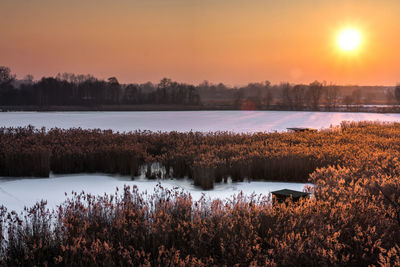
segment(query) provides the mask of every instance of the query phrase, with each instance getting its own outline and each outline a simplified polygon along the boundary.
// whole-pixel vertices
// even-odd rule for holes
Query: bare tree
[[[394,91],[396,91],[392,88],[388,89],[387,88],[384,92],[386,98],[387,104],[396,104],[397,101],[395,95]]]
[[[271,83],[269,81],[265,81],[262,96],[262,102],[265,108],[269,108],[273,99],[273,96],[271,90]]]
[[[347,107],[348,109],[349,107],[353,102],[353,99],[351,95],[348,95],[344,97],[343,101],[344,103]]]
[[[0,86],[8,85],[9,84],[14,81],[16,76],[11,74],[11,72],[10,68],[4,66],[0,66]]]
[[[288,83],[282,83],[280,86],[282,90],[282,95],[283,105],[290,108],[291,110],[293,107],[293,101],[291,93],[291,85]]]
[[[338,103],[339,97],[339,89],[337,86],[331,85],[329,86],[327,86],[325,90],[325,97],[327,108],[328,110],[335,109]]]
[[[236,93],[235,94],[234,106],[237,108],[241,108],[242,103],[244,99],[244,93],[242,89],[237,89]]]
[[[112,104],[118,103],[120,94],[121,87],[116,77],[112,77],[108,78],[108,99]]]
[[[395,97],[397,101],[397,103],[400,103],[400,84],[396,84],[398,85],[396,86],[394,91]]]
[[[306,97],[306,88],[304,85],[298,84],[293,87],[292,92],[293,103],[296,108],[301,110],[304,108]]]
[[[315,110],[319,110],[319,106],[321,95],[322,97],[323,89],[323,84],[317,81],[315,81],[309,85],[308,92],[309,99],[310,103],[310,107]]]
[[[359,105],[360,103],[361,105],[362,94],[361,89],[355,89],[352,93],[353,104]]]

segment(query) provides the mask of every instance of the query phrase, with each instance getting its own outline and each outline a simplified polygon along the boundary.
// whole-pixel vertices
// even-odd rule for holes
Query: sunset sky
[[[196,83],[206,80],[234,85],[241,85],[250,82],[269,80],[275,84],[283,81],[308,83],[317,80],[343,84],[380,85],[393,85],[400,81],[400,0],[360,0],[356,1],[298,0],[248,0],[142,0],[0,0],[0,65],[8,66],[21,78],[28,74],[33,74],[35,78],[55,75],[59,72],[89,73],[101,78],[116,76],[121,82],[134,82],[157,81],[166,76],[178,81]],[[361,43],[354,51],[343,51],[338,44],[338,37],[341,31],[349,27],[358,30],[361,36]]]

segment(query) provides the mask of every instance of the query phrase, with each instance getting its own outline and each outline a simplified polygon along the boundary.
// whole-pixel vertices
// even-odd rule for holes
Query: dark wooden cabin
[[[271,193],[273,197],[273,201],[281,202],[285,202],[285,200],[291,197],[294,203],[295,202],[299,201],[302,198],[308,198],[309,194],[309,193],[298,191],[287,189],[283,189],[281,190],[275,191],[271,192]]]
[[[288,131],[295,132],[317,132],[317,130],[312,128],[304,128],[299,127],[295,128],[287,128]]]

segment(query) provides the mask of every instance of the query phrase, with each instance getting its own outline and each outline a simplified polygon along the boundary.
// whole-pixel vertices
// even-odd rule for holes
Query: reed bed
[[[310,173],[317,168],[332,165],[350,166],[356,162],[361,161],[371,153],[389,153],[393,155],[399,155],[400,123],[372,123],[368,122],[354,123],[347,122],[338,127],[317,132],[236,134],[227,132],[203,133],[195,132],[183,133],[173,132],[169,133],[141,131],[122,133],[98,130],[85,130],[78,128],[64,130],[55,128],[48,131],[44,129],[36,129],[30,126],[21,128],[0,128],[0,176],[34,176],[47,177],[51,171],[55,173],[89,173],[93,172],[116,173],[135,177],[141,174],[145,165],[145,175],[150,178],[181,177],[189,176],[195,183],[205,189],[212,189],[215,182],[227,181],[230,177],[233,181],[256,180],[306,182]],[[152,168],[153,163],[160,164],[162,168]]]
[[[0,228],[2,232],[0,240],[0,265],[5,266],[344,266],[400,266],[400,160],[387,154],[371,155],[368,160],[351,167],[330,167],[318,169],[310,175],[310,180],[317,186],[306,189],[314,192],[314,198],[293,203],[289,200],[284,203],[271,204],[267,196],[245,196],[240,194],[226,201],[217,200],[211,201],[204,199],[193,202],[189,194],[178,190],[168,191],[159,186],[153,194],[139,193],[136,187],[132,188],[126,187],[115,195],[95,196],[83,193],[75,193],[56,210],[50,211],[45,208],[45,203],[39,203],[22,214],[8,213],[3,206],[0,210]]]
[[[18,154],[29,164],[26,173],[34,174],[47,164],[54,171],[79,171],[132,172],[142,170],[165,168],[162,175],[190,175],[199,186],[209,187],[212,181],[223,181],[229,176],[238,181],[245,178],[262,179],[285,175],[287,179],[301,173],[308,176],[307,180],[315,185],[304,190],[314,193],[312,198],[293,203],[290,199],[283,203],[271,203],[267,195],[245,196],[240,194],[225,201],[202,199],[194,202],[190,195],[182,191],[164,189],[159,185],[153,194],[139,193],[137,188],[126,187],[113,195],[95,196],[83,193],[73,193],[57,210],[48,210],[43,201],[19,214],[7,211],[5,207],[0,207],[0,266],[344,266],[400,266],[400,168],[399,151],[400,125],[396,123],[343,123],[341,127],[313,133],[261,133],[250,135],[226,133],[114,133],[107,131],[74,129],[66,130],[54,129],[49,131],[26,128],[1,129],[1,171],[5,174],[9,163],[11,168],[8,173],[18,173]]]

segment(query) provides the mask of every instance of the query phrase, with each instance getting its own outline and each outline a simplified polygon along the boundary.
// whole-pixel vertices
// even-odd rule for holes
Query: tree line
[[[341,86],[324,82],[315,81],[309,84],[299,84],[281,83],[273,86],[269,81],[258,83],[250,83],[247,85],[239,88],[233,93],[234,101],[234,106],[239,109],[262,109],[293,110],[316,110],[333,111],[342,108],[348,108],[354,106],[361,106],[365,104],[395,104],[400,103],[400,85],[395,87],[373,86]],[[224,91],[228,92],[227,87]]]
[[[110,77],[106,81],[98,79],[91,75],[79,75],[68,73],[59,74],[55,77],[44,77],[37,81],[33,81],[33,76],[28,75],[22,80],[17,81],[8,67],[0,67],[0,105],[37,105],[41,106],[54,105],[119,105],[124,104],[128,105],[143,104],[163,104],[200,105],[200,97],[196,87],[188,84],[176,82],[164,77],[157,85],[150,82],[140,84],[120,84],[116,77]]]
[[[400,85],[395,87],[373,86],[340,86],[323,82],[315,81],[309,84],[298,84],[282,83],[273,85],[268,81],[252,83],[242,86],[229,86],[222,83],[215,84],[205,81],[197,85],[176,82],[168,78],[164,78],[157,84],[149,82],[140,84],[136,83],[126,84],[121,84],[116,77],[111,77],[106,80],[102,80],[90,75],[67,73],[58,74],[54,77],[44,77],[35,82],[31,74],[18,81],[9,68],[0,66],[0,106],[62,106],[129,105],[141,105],[145,104],[156,105],[182,105],[201,106],[205,109],[213,109],[276,110],[319,110],[332,111],[367,104],[395,104],[400,103]]]

